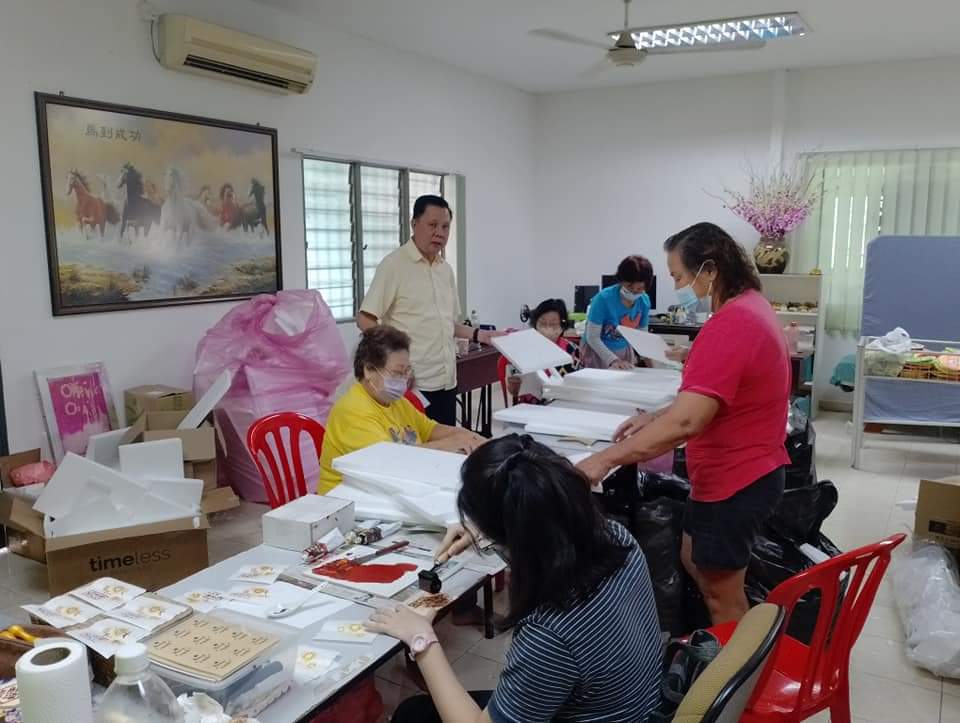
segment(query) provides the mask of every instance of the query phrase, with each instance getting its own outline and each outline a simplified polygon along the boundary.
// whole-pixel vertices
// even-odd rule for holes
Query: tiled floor
[[[936,478],[960,473],[960,444],[927,438],[892,436],[868,436],[861,471],[849,468],[850,440],[846,431],[848,415],[823,413],[816,421],[818,477],[835,481],[841,494],[838,507],[825,524],[824,532],[844,551],[877,540],[896,531],[910,532],[914,515],[895,506],[898,501],[915,497],[920,477]],[[893,605],[889,584],[884,583],[851,661],[852,707],[855,721],[919,723],[960,723],[960,681],[943,681],[910,665],[902,650],[903,632]],[[455,627],[445,620],[437,626],[445,650],[460,679],[468,689],[489,689],[495,686],[510,641],[509,633],[488,642],[479,629]],[[27,619],[19,604],[47,599],[43,566],[7,553],[0,555],[0,624]],[[214,563],[261,542],[260,517],[265,507],[244,503],[242,508],[215,516],[210,534],[210,559]],[[400,702],[419,692],[407,673],[403,658],[398,655],[378,672],[377,684],[389,712]],[[811,720],[828,721],[830,716],[822,715]]]

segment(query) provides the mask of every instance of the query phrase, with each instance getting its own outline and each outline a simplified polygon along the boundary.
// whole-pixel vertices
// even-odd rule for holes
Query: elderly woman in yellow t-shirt
[[[348,453],[385,441],[469,454],[487,440],[472,431],[436,423],[431,420],[404,397],[413,382],[409,351],[410,340],[407,334],[388,326],[376,326],[364,332],[355,353],[354,372],[357,381],[336,403],[329,414],[320,462],[319,494],[326,494],[340,484],[342,477],[332,466],[333,460]]]

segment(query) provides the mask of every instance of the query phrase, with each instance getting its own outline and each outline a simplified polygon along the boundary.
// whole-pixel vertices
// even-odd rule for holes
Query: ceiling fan
[[[728,50],[762,49],[768,40],[805,34],[808,28],[796,11],[714,20],[706,20],[662,26],[630,27],[629,14],[631,0],[624,0],[624,27],[606,34],[614,45],[552,29],[532,29],[529,34],[553,40],[603,49],[607,55],[597,68],[607,67],[611,64],[620,67],[637,65],[651,55]]]

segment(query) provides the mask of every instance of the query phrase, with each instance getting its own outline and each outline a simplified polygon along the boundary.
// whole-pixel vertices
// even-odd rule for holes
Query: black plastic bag
[[[682,605],[686,573],[683,568],[680,555],[684,502],[664,497],[641,503],[635,509],[631,526],[631,530],[645,556],[654,591],[661,630],[667,631],[673,637],[682,635],[690,630],[684,623]]]
[[[675,474],[666,474],[641,471],[638,478],[639,495],[642,500],[655,500],[662,497],[683,502],[690,496],[690,484],[688,480]]]
[[[785,490],[783,497],[774,512],[765,525],[765,534],[779,536],[798,544],[808,543],[814,544],[818,537],[822,523],[830,515],[837,505],[839,496],[835,485],[828,479],[814,485]]]
[[[792,489],[811,485],[816,483],[815,457],[815,443],[816,435],[813,425],[808,421],[804,427],[789,433],[785,441],[785,448],[790,459],[790,463],[785,470],[785,489]]]

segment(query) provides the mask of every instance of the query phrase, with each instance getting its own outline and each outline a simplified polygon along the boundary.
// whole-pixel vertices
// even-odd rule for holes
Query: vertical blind
[[[880,235],[960,235],[960,148],[935,149],[818,153],[805,155],[805,166],[819,195],[819,201],[807,221],[793,236],[795,253],[794,269],[806,270],[817,266],[823,271],[827,330],[855,334],[859,332],[866,246]],[[904,249],[904,262],[909,264],[909,249]]]
[[[308,288],[319,290],[338,321],[353,319],[382,259],[409,238],[412,205],[417,197],[424,194],[444,195],[443,175],[343,161],[335,161],[303,157],[303,184]]]

